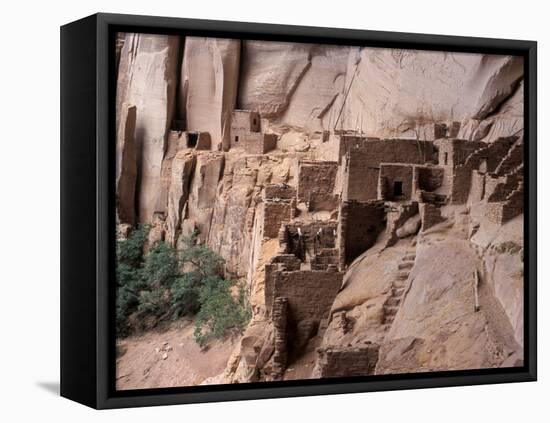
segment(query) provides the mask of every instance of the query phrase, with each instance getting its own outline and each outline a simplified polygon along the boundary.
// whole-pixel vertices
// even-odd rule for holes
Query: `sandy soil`
[[[202,350],[193,339],[193,321],[187,320],[180,320],[161,330],[150,331],[142,334],[126,338],[117,342],[118,357],[117,362],[117,389],[123,390],[197,385],[207,378],[215,376],[223,371],[237,340],[229,338],[222,341],[215,341],[210,343],[207,349]]]

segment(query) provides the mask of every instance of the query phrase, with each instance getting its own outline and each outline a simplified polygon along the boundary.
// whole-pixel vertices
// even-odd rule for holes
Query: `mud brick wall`
[[[520,182],[518,187],[509,195],[505,201],[497,202],[491,202],[487,203],[486,211],[486,215],[489,220],[495,223],[502,225],[520,214],[524,212],[524,189],[523,182]]]
[[[290,200],[296,196],[296,192],[295,188],[289,185],[285,184],[269,184],[265,186],[264,198],[269,199],[286,199]]]
[[[291,200],[269,200],[265,199],[263,204],[264,226],[264,238],[277,238],[282,224],[284,222],[288,222],[292,217],[292,209],[293,205]]]
[[[471,186],[472,170],[479,170],[485,173],[492,173],[502,161],[509,151],[517,137],[504,137],[496,140],[490,144],[483,143],[483,147],[476,150],[467,157],[464,163],[454,168],[452,176],[451,200],[453,204],[462,204],[467,201]],[[463,149],[464,145],[460,148]]]
[[[375,369],[378,359],[379,349],[379,345],[375,344],[367,344],[363,346],[353,347],[337,347],[321,348],[317,350],[318,354],[316,365],[321,378],[334,377],[344,377],[368,375],[374,374]]]
[[[245,110],[235,110],[232,115],[231,130],[231,141],[232,145],[237,145],[244,140],[245,136],[251,132],[260,132],[260,128],[261,122],[259,114],[256,112]]]
[[[378,187],[379,191],[378,195],[378,199],[391,201],[399,199],[402,200],[411,200],[413,193],[413,169],[412,165],[382,163],[380,166]],[[397,198],[394,192],[394,184],[397,182],[401,182],[402,186],[402,194]]]
[[[274,299],[272,318],[274,329],[274,341],[273,364],[273,372],[275,373],[275,377],[280,377],[286,368],[287,358],[287,333],[288,299],[284,297],[278,297]]]
[[[438,161],[440,166],[444,166],[455,167],[464,163],[467,157],[476,150],[488,145],[481,141],[471,141],[451,138],[453,139],[444,139],[439,141],[439,146]]]
[[[292,254],[281,254],[272,258],[269,264],[265,264],[265,273],[264,292],[266,308],[267,312],[271,312],[274,299],[274,274],[279,271],[295,271],[300,269],[301,262],[297,257]]]
[[[342,266],[349,264],[356,258],[374,244],[378,236],[385,228],[386,223],[384,207],[384,203],[381,201],[360,202],[356,201],[346,201],[342,203],[340,213],[340,221],[338,229],[338,240],[340,251],[340,262]]]
[[[256,133],[252,132],[254,133],[249,133],[242,136],[242,143],[244,144],[245,150],[248,154],[264,154],[276,148],[277,138],[277,134],[270,134]]]
[[[360,147],[353,147],[347,152],[346,163],[347,178],[345,183],[343,196],[344,200],[351,200],[364,201],[378,199],[378,176],[381,163],[396,163],[423,164],[431,159],[433,155],[433,142],[427,141],[418,141],[410,139],[389,139],[385,140],[368,140],[362,143]]]
[[[488,202],[493,202],[504,201],[514,190],[518,188],[520,182],[523,181],[523,167],[515,169],[517,171],[510,174],[500,178],[496,179],[496,183],[488,196]]]
[[[311,269],[313,270],[326,271],[330,265],[336,266],[336,268],[339,268],[339,258],[340,258],[338,249],[334,248],[330,249],[323,249],[312,258],[311,263]]]
[[[494,173],[499,176],[503,176],[513,171],[514,169],[523,164],[524,160],[524,156],[523,139],[519,139],[512,147],[496,168]]]
[[[358,135],[339,135],[339,150],[338,154],[339,158],[339,165],[343,159],[351,149],[356,148],[360,148],[363,144],[369,140],[374,141],[379,141],[379,138],[369,138],[364,136]]]
[[[334,190],[338,166],[337,162],[324,161],[320,162],[310,161],[301,161],[299,165],[298,176],[298,184],[297,197],[299,202],[309,202],[312,208],[318,210],[324,210],[331,209],[336,205],[335,201]]]
[[[286,297],[288,300],[289,316],[294,325],[298,325],[302,322],[309,322],[318,324],[321,320],[327,317],[336,296],[341,287],[344,273],[336,271],[318,271],[298,270],[296,271],[280,271],[274,272],[274,288],[273,293],[274,297]]]

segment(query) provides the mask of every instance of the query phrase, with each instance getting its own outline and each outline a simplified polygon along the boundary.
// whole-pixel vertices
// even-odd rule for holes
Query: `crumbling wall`
[[[295,255],[303,262],[309,261],[313,257],[322,249],[327,248],[335,248],[336,242],[338,221],[309,221],[305,222],[297,220],[285,225],[286,235],[286,247],[288,252]]]
[[[379,345],[370,343],[365,345],[349,347],[343,347],[337,346],[321,348],[317,350],[316,376],[321,378],[362,376],[374,374],[375,368],[378,361]]]
[[[498,176],[503,176],[510,173],[516,168],[524,163],[524,155],[523,136],[515,142],[515,143],[495,169],[494,174]]]
[[[344,274],[332,267],[330,271],[310,271],[306,270],[286,271],[278,271],[274,272],[274,284],[273,295],[275,298],[280,297],[286,297],[288,300],[289,314],[292,320],[295,325],[306,321],[318,325],[321,320],[327,317],[334,300],[341,286]]]
[[[441,214],[440,208],[433,204],[427,203],[422,203],[418,205],[421,218],[421,230],[422,232],[443,221],[444,220]]]
[[[289,200],[264,199],[263,208],[264,223],[263,228],[263,234],[264,238],[277,238],[282,223],[287,222],[293,217],[293,210],[295,207],[294,201]]]
[[[509,151],[510,148],[517,139],[517,137],[502,137],[489,144],[482,143],[484,146],[476,150],[467,157],[462,164],[455,167],[452,173],[451,192],[451,200],[452,204],[464,204],[468,199],[471,185],[472,171],[478,170],[484,173],[493,173]]]
[[[246,153],[251,154],[265,154],[270,151],[276,148],[277,142],[277,134],[254,133],[250,133],[244,136],[243,142]]]
[[[347,175],[347,179],[344,185],[343,200],[351,200],[364,201],[378,199],[378,180],[380,163],[397,163],[422,164],[432,160],[433,152],[433,142],[408,139],[388,139],[384,140],[372,139],[367,139],[358,146],[353,146],[347,152],[345,163]]]
[[[417,214],[419,209],[417,202],[410,202],[408,203],[386,203],[386,221],[387,219],[386,229],[387,237],[385,245],[387,248],[393,245],[398,241],[397,231],[408,219]]]
[[[339,268],[339,263],[340,257],[339,252],[337,248],[324,248],[319,251],[311,260],[311,270],[326,271],[331,265]]]
[[[298,173],[298,186],[297,195],[298,201],[308,203],[310,209],[315,210],[331,210],[336,207],[337,199],[334,194],[334,190],[338,169],[338,163],[329,161],[300,161]]]
[[[486,213],[489,220],[501,225],[505,223],[523,212],[524,206],[524,193],[523,170],[523,165],[520,165],[512,172],[504,177],[498,178],[498,182],[494,187],[493,191],[488,195]]]
[[[351,262],[375,243],[378,236],[384,229],[386,224],[385,220],[384,203],[381,201],[360,202],[356,201],[346,201],[341,203],[340,218],[338,229],[338,236],[340,252],[340,261],[342,266],[350,264]]]
[[[301,262],[294,254],[284,254],[284,253],[276,256],[271,259],[270,263],[265,265],[265,280],[264,287],[265,303],[267,312],[270,314],[274,300],[275,273],[278,271],[295,271],[300,269]]]
[[[438,141],[439,148],[438,155],[438,162],[440,166],[447,166],[451,168],[458,166],[464,163],[467,157],[475,151],[488,145],[481,141],[471,141],[453,138],[446,138]]]
[[[281,376],[286,368],[287,360],[287,340],[288,336],[287,332],[288,320],[288,299],[284,297],[277,297],[274,301],[272,318],[274,329],[274,350],[272,359],[273,361],[273,372],[276,377]]]
[[[507,222],[517,216],[523,213],[524,200],[523,183],[521,183],[520,187],[513,191],[511,195],[505,201],[496,203],[487,203],[486,215],[489,220],[501,225]]]
[[[267,199],[281,199],[288,200],[292,199],[296,196],[296,192],[295,188],[289,185],[285,184],[267,184],[264,188],[264,197]]]

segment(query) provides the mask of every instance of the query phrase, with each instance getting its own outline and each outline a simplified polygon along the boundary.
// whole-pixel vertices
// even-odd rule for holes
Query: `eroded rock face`
[[[240,40],[210,38],[186,37],[182,63],[180,87],[178,97],[180,108],[178,115],[180,119],[185,120],[188,130],[209,132],[215,149],[227,151],[229,147],[229,143],[231,116],[236,100],[239,75],[240,53]]]
[[[117,132],[116,157],[116,181],[117,203],[117,214],[118,218],[121,223],[133,224],[135,220],[135,192],[137,173],[137,159],[135,140],[136,114],[136,107],[125,103],[120,108],[119,126]]]
[[[475,311],[475,302],[473,285],[474,279],[473,273],[480,265],[477,255],[467,242],[454,240],[436,242],[433,240],[420,245],[417,250],[415,266],[411,273],[406,295],[381,348],[380,360],[377,367],[377,374],[419,371],[432,371],[444,369],[460,369],[483,368],[499,366],[517,347],[506,333],[500,334],[492,316],[496,313],[489,301],[481,301],[482,305],[479,311]]]
[[[256,214],[259,210],[262,189],[266,183],[288,183],[291,164],[291,160],[272,157],[252,156],[248,158],[238,158],[233,156],[227,158],[223,175],[216,198],[208,240],[208,245],[226,259],[226,265],[229,271],[237,275],[246,276],[251,266],[250,254],[254,244],[253,230]]]
[[[121,54],[117,87],[117,117],[120,113],[122,103],[128,103],[136,106],[136,121],[135,138],[138,172],[138,222],[151,222],[156,208],[160,184],[161,165],[164,157],[166,136],[174,115],[175,93],[177,82],[177,67],[179,59],[179,37],[173,36],[127,33]]]
[[[306,72],[311,65],[311,55],[312,45],[306,44],[275,42],[268,43],[260,41],[243,41],[243,65],[240,76],[239,107],[243,109],[258,110],[263,117],[278,117],[289,105],[292,95],[297,88]]]
[[[191,175],[193,171],[195,163],[195,155],[189,151],[181,150],[174,158],[171,167],[171,177],[168,195],[168,202],[166,222],[166,241],[172,245],[176,244],[183,216],[184,208],[189,196],[189,187],[191,180]]]
[[[187,207],[187,214],[186,218],[193,222],[193,226],[199,231],[199,240],[204,243],[208,238],[214,208],[216,201],[216,195],[218,191],[218,184],[222,175],[225,161],[223,153],[213,152],[202,152],[196,155],[196,161]]]
[[[503,56],[490,57],[476,54],[446,53],[423,51],[363,48],[355,60],[349,61],[345,85],[350,91],[346,99],[337,99],[336,106],[343,105],[343,121],[336,126],[353,129],[360,128],[368,134],[374,136],[390,136],[405,135],[414,137],[423,124],[434,122],[460,122],[471,118],[482,119],[494,110],[512,92],[522,74],[522,59]]]

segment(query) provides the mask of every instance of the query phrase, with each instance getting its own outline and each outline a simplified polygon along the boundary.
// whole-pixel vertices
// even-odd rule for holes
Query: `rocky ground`
[[[228,358],[237,341],[235,338],[228,338],[222,341],[212,341],[206,349],[201,349],[193,338],[194,322],[190,320],[180,320],[166,327],[131,336],[117,342],[117,370],[116,383],[117,389],[139,389],[199,385],[206,379],[217,375],[223,371],[227,363]]]

